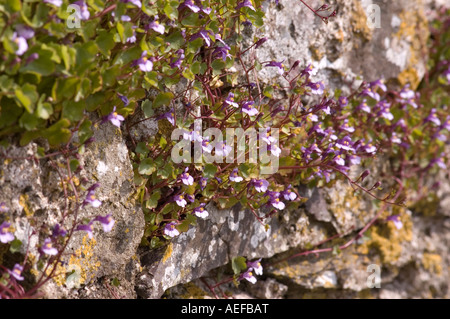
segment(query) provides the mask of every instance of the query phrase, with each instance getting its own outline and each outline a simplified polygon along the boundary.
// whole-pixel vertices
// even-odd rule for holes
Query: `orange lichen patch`
[[[422,259],[422,264],[425,269],[438,275],[442,274],[442,260],[441,256],[437,254],[425,253],[424,252]]]

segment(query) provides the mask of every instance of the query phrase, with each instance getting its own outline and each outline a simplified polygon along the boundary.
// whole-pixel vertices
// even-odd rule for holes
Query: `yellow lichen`
[[[422,263],[424,268],[429,271],[439,275],[442,273],[442,260],[441,256],[437,254],[425,253],[424,252],[422,259]]]
[[[403,242],[412,240],[412,222],[410,216],[406,214],[401,214],[400,219],[404,226],[400,229],[397,229],[393,222],[388,222],[375,226],[371,227],[370,237],[371,238],[358,247],[358,251],[364,254],[368,254],[371,248],[376,249],[379,253],[383,264],[391,264],[398,260],[402,251],[402,244]]]
[[[27,217],[32,216],[33,214],[32,210],[31,210],[29,205],[28,202],[28,195],[26,194],[21,194],[19,197],[19,205],[23,207],[24,210]]]
[[[89,239],[87,235],[82,239],[82,245],[71,256],[68,263],[68,267],[62,266],[59,262],[54,273],[56,275],[53,279],[58,286],[65,284],[66,275],[69,269],[72,269],[76,267],[80,270],[80,278],[79,285],[90,281],[94,273],[97,271],[101,264],[94,255],[94,248],[96,245],[96,239]],[[50,269],[47,272],[48,275],[51,271]]]
[[[350,20],[354,34],[361,36],[364,39],[369,41],[372,37],[373,32],[371,28],[367,25],[367,15],[359,1],[355,1],[353,2],[354,6],[354,10],[351,13]]]
[[[427,41],[429,33],[427,20],[422,9],[411,12],[404,11],[399,14],[399,18],[401,21],[399,29],[395,35],[399,40],[404,39],[410,43],[409,58],[406,68],[399,74],[398,79],[401,85],[404,85],[410,83],[413,88],[417,87],[420,80],[417,70],[417,66],[426,54]]]
[[[171,255],[172,255],[173,251],[173,246],[171,242],[166,249],[164,255],[162,259],[162,260],[164,264]]]

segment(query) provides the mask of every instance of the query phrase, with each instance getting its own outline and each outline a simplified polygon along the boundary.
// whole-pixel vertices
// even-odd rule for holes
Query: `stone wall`
[[[68,260],[62,272],[76,270],[70,281],[57,280],[46,286],[45,292],[48,298],[158,298],[164,295],[170,298],[211,297],[202,277],[212,284],[217,276],[227,272],[232,257],[245,256],[249,259],[263,258],[264,274],[255,286],[243,282],[238,288],[230,285],[223,288],[239,298],[296,298],[321,297],[334,298],[449,297],[448,284],[450,257],[448,250],[450,243],[450,178],[443,173],[438,179],[442,182],[436,197],[423,199],[418,205],[399,211],[404,227],[399,231],[390,223],[379,223],[373,229],[370,237],[364,237],[338,254],[330,253],[287,259],[297,252],[312,247],[337,233],[346,235],[328,244],[335,245],[350,239],[376,214],[376,208],[367,197],[355,197],[350,187],[343,181],[328,189],[299,189],[300,194],[310,199],[293,211],[285,211],[270,218],[268,231],[256,220],[252,213],[237,206],[230,210],[219,210],[212,203],[207,206],[210,216],[176,238],[168,245],[157,250],[139,247],[144,229],[144,215],[134,200],[133,174],[125,139],[119,130],[108,124],[95,131],[95,142],[88,147],[83,157],[84,175],[88,180],[97,180],[101,185],[97,194],[103,205],[99,208],[102,215],[112,213],[116,223],[112,233],[95,232],[95,241],[90,241],[80,232],[69,248],[77,257]],[[335,1],[338,16],[325,24],[298,1],[281,0],[279,5],[265,2],[266,20],[265,30],[247,30],[249,43],[254,35],[265,35],[269,40],[255,53],[260,61],[283,60],[287,66],[299,60],[301,66],[312,62],[317,69],[315,79],[322,80],[334,87],[350,87],[359,81],[358,76],[366,80],[385,79],[393,85],[417,84],[425,70],[427,27],[426,13],[432,5],[418,0],[372,1],[380,7],[380,28],[368,28],[365,10],[371,2],[366,0]],[[16,160],[0,163],[0,197],[10,208],[16,227],[15,235],[24,243],[30,243],[31,252],[35,254],[38,238],[26,235],[39,225],[29,225],[24,217],[30,213],[49,221],[60,215],[64,205],[62,193],[56,173],[52,170],[50,161]],[[381,265],[382,284],[380,289],[367,289],[367,266],[371,264]],[[21,148],[13,146],[6,151],[12,157],[25,157],[37,150],[38,142]],[[157,126],[148,121],[133,133],[145,135]],[[266,68],[259,73],[264,81],[274,81],[276,75]],[[6,266],[12,266],[16,257],[7,254],[2,257]],[[112,288],[106,283],[115,277],[121,285]],[[93,213],[85,210],[86,217]]]

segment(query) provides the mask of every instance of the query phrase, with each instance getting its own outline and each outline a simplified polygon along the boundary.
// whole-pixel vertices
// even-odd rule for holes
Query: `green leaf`
[[[38,100],[39,96],[38,95],[36,86],[26,83],[21,88],[17,88],[15,91],[16,98],[20,103],[29,113],[33,113],[34,111],[35,104]]]
[[[14,240],[10,242],[10,252],[14,254],[14,253],[19,252],[22,245],[22,242],[18,239],[14,239]]]
[[[7,0],[6,5],[7,3],[7,8],[11,11],[16,12],[21,10],[22,6],[21,1],[19,0]]]
[[[203,171],[204,175],[204,177],[209,179],[214,177],[217,171],[217,166],[213,164],[206,164]]]
[[[97,46],[99,47],[100,51],[105,57],[109,58],[109,57],[111,53],[111,49],[113,49],[115,45],[114,36],[111,32],[103,31],[101,31],[97,37],[96,42]]]
[[[92,122],[89,120],[84,120],[82,124],[80,126],[78,133],[79,138],[79,142],[82,144],[87,140],[93,135],[92,126]]]
[[[78,121],[82,119],[86,104],[85,101],[81,101],[77,102],[70,100],[68,101],[64,101],[63,104],[63,110],[62,115],[63,117],[68,119],[71,121]]]
[[[161,198],[161,193],[159,189],[157,190],[155,190],[150,197],[149,201],[147,201],[147,203],[146,207],[150,209],[155,208],[157,207],[159,199]]]
[[[241,256],[237,256],[232,259],[232,268],[235,275],[237,275],[246,270],[247,268],[246,262],[246,258]]]
[[[145,117],[150,117],[154,115],[153,105],[151,101],[147,99],[146,99],[142,104],[141,106],[144,113]]]
[[[38,58],[20,68],[20,72],[30,72],[38,74],[43,76],[47,76],[51,74],[55,71],[55,63],[52,59],[54,52],[48,49],[42,49],[42,48],[34,52],[38,54]]]
[[[77,168],[78,168],[80,164],[78,160],[76,159],[72,159],[71,161],[70,159],[69,167],[70,165],[71,172],[75,172]]]
[[[170,92],[166,92],[164,93],[160,93],[155,99],[153,103],[153,107],[156,108],[157,108],[164,105],[169,105],[172,100],[174,97],[174,95]]]
[[[152,158],[145,158],[139,165],[138,170],[139,174],[144,175],[151,175],[155,170],[156,172],[156,166]]]

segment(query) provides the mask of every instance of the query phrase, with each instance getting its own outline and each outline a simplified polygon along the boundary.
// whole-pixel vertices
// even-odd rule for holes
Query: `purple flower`
[[[281,201],[280,200],[279,195],[281,195],[277,192],[273,192],[276,194],[269,197],[269,202],[271,205],[279,210],[283,210],[285,208],[285,204]]]
[[[266,143],[269,145],[270,145],[277,142],[277,138],[276,140],[274,137],[273,138],[269,132],[269,129],[267,128],[266,134],[262,135],[261,139]]]
[[[8,273],[17,280],[20,281],[24,280],[24,277],[22,276],[23,268],[20,264],[15,264],[12,270],[9,270],[8,268]]]
[[[191,36],[190,41],[192,41],[198,38],[202,38],[204,41],[207,47],[209,47],[211,44],[211,39],[209,36],[208,31],[204,30],[202,30],[196,33]]]
[[[164,118],[168,120],[173,126],[175,126],[175,122],[174,111],[172,108],[170,111],[163,114],[158,117],[158,119],[164,119]]]
[[[95,221],[99,221],[102,225],[104,232],[110,232],[112,229],[115,223],[115,220],[113,219],[111,214],[109,214],[105,216],[98,216],[93,220]]]
[[[82,0],[72,3],[79,6],[80,8],[80,12],[77,12],[78,16],[79,19],[84,20],[88,20],[90,16],[87,5],[86,5],[85,1]]]
[[[207,185],[207,183],[208,179],[203,177],[200,179],[200,185],[202,191]]]
[[[67,231],[58,224],[56,224],[53,228],[52,234],[52,238],[55,238],[61,236],[61,237],[65,237],[67,235]]]
[[[253,179],[252,181],[252,185],[255,187],[256,191],[261,192],[266,192],[268,188],[269,184],[269,182],[263,179],[259,179],[257,180]]]
[[[16,30],[19,36],[24,38],[27,39],[33,38],[35,34],[34,30],[32,28],[22,24],[18,24],[17,26],[16,24]]]
[[[367,96],[377,101],[381,100],[380,99],[380,95],[372,90],[370,87],[368,87],[363,90],[360,95],[363,96]]]
[[[271,152],[275,157],[279,157],[281,153],[281,149],[276,145],[275,144],[271,144],[267,146],[267,150]]]
[[[385,84],[383,79],[379,79],[375,81],[369,83],[369,87],[372,89],[380,88],[382,91],[386,92],[387,90],[387,88]]]
[[[445,77],[446,77],[447,83],[450,84],[450,67],[445,71],[444,71],[442,75]]]
[[[437,126],[440,126],[441,124],[440,120],[439,119],[436,115],[436,110],[437,109],[433,108],[430,113],[430,114],[426,119],[425,117],[424,123],[432,122],[433,123]]]
[[[377,149],[375,148],[377,147],[373,146],[370,142],[367,144],[362,144],[361,147],[365,152],[370,153],[375,153]]]
[[[187,203],[188,202],[184,199],[184,195],[182,194],[178,195],[176,195],[174,196],[174,200],[177,204],[177,205],[181,207],[185,207]]]
[[[256,49],[267,41],[267,39],[268,38],[264,37],[260,39],[255,43],[255,49]]]
[[[193,195],[187,194],[189,195],[186,195],[187,200],[192,203],[195,201],[195,196]]]
[[[441,156],[432,160],[431,160],[429,165],[430,167],[434,165],[434,164],[438,165],[441,169],[445,169],[447,168],[444,161],[444,155],[445,154],[441,153]]]
[[[256,275],[262,275],[263,273],[263,268],[260,262],[261,262],[261,258],[252,262],[248,261],[247,263],[247,267],[253,269]]]
[[[11,39],[18,47],[19,48],[15,51],[16,55],[20,56],[24,54],[28,49],[28,45],[26,40],[24,37],[20,36],[18,36],[16,32],[14,32]]]
[[[301,71],[301,77],[306,76],[310,76],[313,71],[313,67],[310,63],[306,68]]]
[[[194,4],[192,0],[187,0],[179,6],[181,7],[179,8],[187,7],[192,11],[195,13],[199,12],[200,10],[200,8],[196,5]]]
[[[204,209],[205,203],[201,203],[200,206],[196,207],[193,211],[196,216],[204,219],[205,218],[209,216],[209,213]]]
[[[153,63],[146,57],[147,55],[147,51],[143,51],[141,55],[141,58],[137,60],[135,60],[133,64],[139,66],[140,70],[141,70],[144,72],[148,72],[152,71],[153,67]]]
[[[234,182],[240,182],[244,179],[238,175],[238,169],[236,168],[230,173],[229,177],[229,181],[230,180]]]
[[[12,231],[11,224],[5,221],[0,225],[0,242],[5,243],[6,243],[10,242],[14,240],[14,235],[10,232]]]
[[[172,238],[177,236],[181,233],[176,229],[177,223],[175,222],[171,222],[166,224],[164,230],[164,234]]]
[[[344,124],[340,126],[340,129],[346,131],[350,133],[352,133],[356,130],[354,128],[349,126],[348,124],[348,120],[347,118],[344,122]]]
[[[62,0],[43,0],[44,3],[46,3],[54,5],[58,7],[60,7],[62,4]]]
[[[223,108],[227,106],[232,106],[236,108],[240,107],[239,106],[235,101],[234,103],[234,94],[231,92],[230,92],[224,102],[223,107]]]
[[[119,94],[117,94],[120,99],[121,99],[124,104],[124,106],[127,106],[129,103],[129,101],[127,97],[118,93]]]
[[[10,211],[9,210],[9,208],[7,207],[5,202],[1,202],[0,205],[0,211],[1,213],[6,212]]]
[[[297,194],[291,190],[292,186],[290,184],[285,190],[280,193],[285,199],[286,200],[292,201],[296,199],[297,198]]]
[[[284,66],[282,62],[281,62],[272,61],[268,63],[264,66],[267,67],[276,67],[278,68],[278,72],[281,76],[284,72]]]
[[[87,232],[90,239],[94,238],[93,237],[93,221],[90,221],[88,224],[78,225],[76,229],[78,231],[85,231]]]
[[[245,0],[243,1],[237,5],[235,9],[238,10],[243,7],[247,7],[252,10],[255,11],[257,10],[253,7],[253,6],[250,0]]]
[[[232,150],[232,148],[221,141],[222,142],[218,142],[215,146],[215,154],[219,156],[228,156],[228,155]]]
[[[88,204],[95,208],[99,207],[102,203],[102,202],[95,197],[95,188],[93,189],[88,190],[88,193],[83,203],[83,207],[84,206]],[[94,185],[96,185],[95,183]]]
[[[393,215],[388,217],[387,216],[386,221],[392,221],[397,229],[401,229],[403,227],[403,223],[401,222],[400,217],[399,215]]]
[[[242,112],[243,112],[249,115],[249,116],[253,116],[258,114],[259,112],[257,109],[252,106],[254,103],[254,101],[244,101],[242,105]]]
[[[46,238],[41,248],[42,252],[48,255],[56,255],[58,254],[58,250],[52,246],[52,242],[50,238]]]
[[[370,107],[367,105],[366,100],[367,99],[363,99],[363,101],[361,103],[357,108],[357,110],[361,110],[367,113],[371,113]]]
[[[188,185],[193,185],[194,180],[192,176],[188,173],[188,168],[186,168],[184,173],[182,173],[179,177],[183,183],[183,184]]]
[[[244,273],[240,275],[239,280],[245,279],[253,284],[255,284],[257,280],[254,276],[252,272],[253,270],[253,268],[248,268]]]
[[[151,22],[147,27],[147,29],[151,29],[161,34],[164,34],[165,30],[165,27],[163,25],[159,24],[159,22],[155,20],[156,21]]]
[[[340,98],[339,96],[338,102],[340,107],[344,107],[348,105],[348,101],[347,97],[341,96]]]
[[[392,121],[394,118],[393,114],[390,111],[390,104],[385,101],[380,101],[377,105],[380,109],[377,115],[382,117],[390,121]]]
[[[311,82],[306,85],[311,88],[311,93],[314,94],[318,95],[323,94],[325,88],[323,82]]]
[[[178,49],[176,53],[178,54],[178,58],[172,58],[171,63],[169,64],[171,68],[180,68],[183,60],[184,60],[185,56],[184,51],[183,49]]]
[[[450,116],[447,116],[446,120],[445,120],[440,129],[442,130],[445,129],[449,131],[450,131]]]
[[[202,149],[204,152],[211,153],[213,148],[208,139],[206,138],[205,137],[202,141]]]
[[[339,149],[343,149],[349,151],[354,151],[353,144],[353,143],[350,138],[351,137],[346,136],[345,137],[336,141],[335,146],[339,148]]]
[[[121,0],[121,2],[126,3],[130,3],[138,7],[139,8],[141,8],[142,5],[140,0]]]
[[[101,122],[105,122],[108,121],[115,126],[120,128],[121,122],[124,121],[124,117],[116,112],[116,106],[114,106],[113,111],[105,117],[105,119]]]

